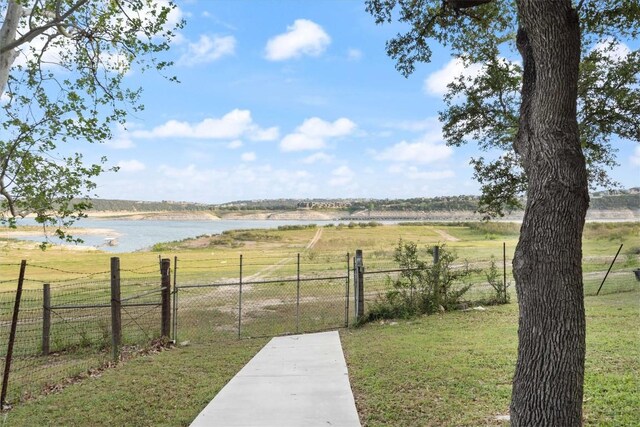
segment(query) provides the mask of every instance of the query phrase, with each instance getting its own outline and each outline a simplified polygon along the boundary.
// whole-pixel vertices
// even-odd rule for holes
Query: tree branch
[[[56,17],[50,22],[44,25],[32,29],[17,39],[12,42],[8,43],[0,48],[0,54],[1,54],[16,48],[21,45],[29,42],[49,29],[55,27],[59,29],[61,24],[81,7],[85,5],[90,0],[79,0],[64,13],[62,15],[58,15],[59,11],[60,0],[59,0],[56,7]],[[60,34],[64,34],[66,30]]]

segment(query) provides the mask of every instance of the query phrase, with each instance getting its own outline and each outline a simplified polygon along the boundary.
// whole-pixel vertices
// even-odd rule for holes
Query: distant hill
[[[167,201],[155,202],[103,199],[92,199],[93,211],[154,212],[173,211],[218,211],[222,212],[245,211],[284,211],[307,210],[335,210],[350,213],[366,210],[372,211],[417,212],[473,211],[477,209],[479,197],[464,195],[427,198],[393,199],[282,199],[258,200],[243,200],[220,204],[209,204]],[[640,187],[610,192],[596,192],[591,194],[591,210],[640,210]]]
[[[196,211],[211,210],[213,205],[184,202],[161,201],[159,202],[137,201],[126,200],[104,199],[92,199],[91,203],[93,206],[92,211],[106,211],[139,212],[153,212],[176,211]]]

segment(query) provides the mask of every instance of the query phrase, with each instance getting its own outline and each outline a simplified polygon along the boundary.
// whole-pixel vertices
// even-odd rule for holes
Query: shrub
[[[459,305],[462,296],[471,288],[472,284],[465,283],[463,279],[475,271],[470,269],[467,262],[463,269],[452,269],[452,263],[458,258],[444,245],[440,246],[438,263],[431,263],[419,259],[418,248],[415,242],[404,242],[401,238],[394,252],[394,259],[401,271],[396,279],[387,276],[387,285],[391,289],[377,298],[371,306],[364,321],[370,321],[383,318],[408,318],[423,314],[429,314],[441,309],[453,309]],[[428,252],[432,256],[434,249],[430,248]]]
[[[487,281],[495,291],[495,297],[494,301],[489,301],[499,304],[505,304],[509,302],[509,295],[507,291],[509,284],[507,283],[501,283],[499,279],[499,275],[494,256],[492,254],[489,270],[485,274]]]

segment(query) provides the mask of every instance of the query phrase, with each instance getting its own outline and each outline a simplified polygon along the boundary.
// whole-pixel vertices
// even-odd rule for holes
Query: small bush
[[[495,303],[500,304],[505,304],[509,302],[509,295],[507,291],[509,284],[507,283],[501,283],[499,275],[494,256],[492,254],[489,270],[485,274],[487,281],[495,291]]]
[[[439,259],[437,263],[431,263],[419,259],[418,248],[414,242],[404,242],[401,238],[394,252],[394,260],[402,271],[396,279],[387,276],[387,285],[391,289],[377,298],[371,306],[364,321],[371,321],[384,318],[408,318],[423,314],[429,314],[441,309],[452,310],[460,304],[462,296],[471,288],[472,284],[465,283],[463,279],[476,271],[469,268],[467,262],[463,269],[454,270],[451,265],[457,258],[453,253],[447,250],[445,245],[440,246]],[[433,255],[432,247],[428,254]]]
[[[317,228],[317,224],[310,224],[306,225],[287,225],[279,226],[276,228],[280,231],[291,231],[298,230],[313,229]]]

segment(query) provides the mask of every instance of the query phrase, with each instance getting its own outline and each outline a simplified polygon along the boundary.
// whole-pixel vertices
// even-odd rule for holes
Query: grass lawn
[[[496,425],[495,416],[507,413],[517,346],[517,305],[513,304],[479,311],[449,313],[394,323],[372,324],[342,332],[342,337],[362,422],[367,426],[456,425]],[[50,396],[22,404],[4,416],[5,425],[187,425],[224,384],[256,353],[267,340],[235,340],[221,337],[235,334],[238,297],[233,288],[185,288],[179,292],[179,341],[190,340],[193,345],[130,361]],[[443,242],[477,267],[487,268],[492,255],[501,267],[503,240],[507,248],[507,279],[511,279],[510,263],[517,240],[518,225],[506,223],[446,225],[442,224],[338,227],[235,231],[224,235],[158,245],[156,252],[120,253],[124,296],[159,286],[158,257],[178,257],[177,278],[180,285],[237,280],[241,253],[245,280],[295,278],[297,254],[301,253],[301,275],[346,275],[347,252],[364,249],[367,272],[394,267],[393,252],[399,237],[419,243],[421,258],[429,259],[427,247]],[[587,297],[588,332],[587,371],[585,382],[585,422],[589,425],[636,425],[640,417],[640,348],[640,294],[631,270],[640,266],[640,223],[587,224],[583,246],[585,289],[590,296],[596,292],[620,243],[624,248],[599,297]],[[5,291],[3,322],[10,318],[19,260],[29,259],[25,295],[33,295],[34,318],[41,319],[41,283],[51,282],[55,303],[60,304],[80,298],[104,301],[109,299],[109,253],[85,252],[55,247],[43,252],[28,243],[0,239],[0,291]],[[345,304],[315,301],[320,296],[342,298],[343,282],[328,280],[301,286],[300,325],[295,324],[295,288],[290,281],[245,289],[242,336],[253,336],[335,326]],[[104,328],[90,328],[101,319],[92,311],[93,321],[78,317],[79,327],[60,321],[53,327],[68,326],[64,336],[99,335]],[[32,337],[25,344],[37,349],[41,328],[36,321]],[[6,329],[0,332],[0,347],[6,349]],[[375,291],[375,276],[368,276],[369,291]],[[33,373],[25,368],[26,380]],[[484,278],[478,273],[478,288]],[[634,288],[634,292],[614,293]]]
[[[455,426],[501,425],[494,417],[508,413],[512,378],[517,354],[517,304],[511,304],[480,311],[457,312],[425,317],[416,320],[369,324],[361,328],[342,331],[342,342],[350,372],[351,381],[362,423],[366,426]],[[640,327],[640,291],[587,298],[587,352],[584,405],[585,426],[637,426],[640,419]]]
[[[511,388],[510,383],[516,357],[517,305],[511,304],[482,311],[457,312],[428,316],[410,321],[377,323],[342,331],[342,341],[360,416],[364,426],[461,426],[500,425],[494,416],[507,413]],[[87,379],[60,392],[18,406],[4,416],[4,426],[36,425],[187,425],[234,374],[266,343],[268,339],[246,339],[177,348],[154,355],[135,359],[102,373],[101,377]],[[640,368],[640,331],[637,326],[640,319],[640,291],[587,298],[588,342],[584,408],[586,426],[635,426],[640,418],[639,372]]]
[[[225,384],[244,366],[267,341],[266,338],[181,347],[149,356],[134,359],[113,369],[106,370],[98,377],[86,379],[57,393],[22,404],[3,415],[3,426],[175,426],[188,425]]]

